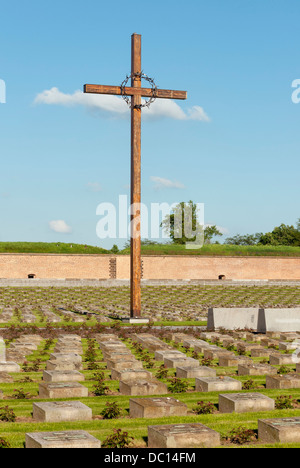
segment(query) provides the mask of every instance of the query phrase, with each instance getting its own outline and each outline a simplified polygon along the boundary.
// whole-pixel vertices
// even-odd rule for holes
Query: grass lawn
[[[289,256],[296,257],[300,256],[300,247],[284,246],[243,246],[220,244],[205,245],[200,249],[186,249],[184,245],[166,244],[153,244],[155,245],[142,246],[142,255],[193,255],[216,256]],[[112,252],[101,247],[79,244],[62,243],[24,242],[0,242],[0,253],[29,253],[62,254],[112,254]],[[121,255],[130,255],[130,249],[123,249],[117,253]]]

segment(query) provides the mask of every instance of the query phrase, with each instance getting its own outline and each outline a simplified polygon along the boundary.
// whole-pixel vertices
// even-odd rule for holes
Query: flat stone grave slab
[[[239,381],[230,377],[224,376],[226,377],[203,377],[195,379],[196,385],[195,389],[198,392],[225,391],[233,391],[238,390],[236,391],[242,390],[242,383]]]
[[[197,341],[199,341],[196,345],[195,343],[194,350],[197,352],[203,354],[205,349],[209,348],[211,345],[208,343],[204,341],[200,340]]]
[[[165,357],[164,360],[164,365],[168,368],[173,368],[185,366],[194,367],[199,367],[200,365],[199,361],[195,359],[187,357],[178,358],[176,357]]]
[[[133,381],[146,380],[150,380],[153,378],[153,374],[151,372],[144,369],[132,369],[128,368],[120,371],[118,371],[114,369],[111,370],[111,379],[114,380],[120,380],[125,381],[129,380]]]
[[[75,370],[67,371],[47,371],[47,370],[43,372],[43,381],[48,382],[78,382],[83,381],[85,380],[85,376],[81,373],[80,372]]]
[[[61,382],[51,383],[41,382],[39,385],[39,398],[49,398],[53,399],[68,398],[73,398],[88,397],[88,388],[76,382]]]
[[[292,354],[284,354],[274,353],[276,354],[271,354],[269,358],[269,363],[272,365],[285,365],[294,364],[294,358]]]
[[[211,359],[209,360],[219,359],[221,355],[222,356],[232,356],[233,354],[233,353],[225,349],[222,349],[218,347],[211,346],[210,348],[206,348],[203,353],[204,355],[204,359]]]
[[[27,449],[36,448],[60,448],[58,449],[67,448],[90,448],[92,449],[97,448],[101,448],[101,442],[95,438],[85,431],[62,431],[60,432],[43,432],[27,433],[25,436],[25,445]]]
[[[78,364],[82,364],[82,358],[79,354],[71,353],[52,353],[50,356],[50,360],[53,361],[60,361],[65,362],[65,361],[74,363]]]
[[[292,342],[279,342],[278,345],[278,349],[281,350],[286,351],[295,350],[300,348],[300,342],[299,340],[295,340]]]
[[[283,389],[300,388],[300,375],[294,374],[296,375],[267,375],[266,378],[266,388],[269,389]]]
[[[250,364],[239,364],[238,367],[238,375],[277,375],[277,368],[271,366],[267,364],[252,364],[248,363]]]
[[[78,363],[71,362],[65,361],[56,361],[48,360],[46,364],[46,370],[53,371],[67,371],[76,370],[80,371],[83,367],[82,364]]]
[[[178,356],[181,357],[186,356],[182,352],[174,350],[160,350],[155,352],[155,360],[160,361],[164,361],[164,358],[167,357],[174,357]]]
[[[188,409],[186,405],[178,400],[168,397],[163,398],[158,398],[136,399],[129,399],[130,407],[130,418],[159,418],[173,416],[186,416]]]
[[[36,351],[38,347],[37,346],[37,345],[33,343],[21,342],[19,343],[15,342],[10,345],[10,349],[13,350],[24,349],[30,351]]]
[[[279,339],[282,340],[291,340],[289,341],[295,340],[300,338],[300,335],[298,333],[294,332],[284,332],[279,334]],[[300,309],[299,307],[299,311],[300,313]]]
[[[258,393],[231,393],[229,394],[219,394],[219,411],[222,413],[232,413],[234,412],[239,413],[252,412],[267,411],[271,411],[275,409],[275,401],[272,399],[262,394]]]
[[[0,362],[0,373],[3,372],[14,373],[21,372],[21,368],[20,367],[17,363],[13,362]]]
[[[167,385],[155,379],[150,380],[152,381],[146,380],[142,380],[134,382],[128,381],[119,381],[119,390],[121,394],[126,395],[138,396],[157,395],[164,395],[168,394],[168,390]]]
[[[256,348],[252,348],[251,351],[251,357],[269,357],[271,353],[272,355],[272,350],[264,348],[265,347],[258,347]]]
[[[164,449],[175,448],[212,448],[220,445],[220,434],[201,424],[180,424],[176,425],[148,426],[148,448],[160,448]]]
[[[10,376],[10,374],[6,372],[0,372],[0,383],[12,383],[14,380],[12,376]]]
[[[136,357],[128,350],[129,351],[121,352],[115,352],[103,353],[103,357],[104,361],[115,360],[136,360]]]
[[[219,361],[218,363],[220,367],[235,367],[239,365],[240,364],[246,363],[250,363],[254,362],[249,357],[245,356],[239,356],[232,354],[230,355],[220,355],[219,357]]]
[[[258,437],[260,441],[273,444],[276,443],[300,443],[300,417],[294,417],[292,418],[285,418],[263,419],[258,419]]]
[[[215,377],[216,375],[216,370],[205,366],[193,367],[185,366],[187,367],[176,367],[176,377],[179,378],[187,378],[206,377]]]
[[[106,363],[107,369],[120,371],[126,369],[143,369],[143,365],[142,361],[139,361],[135,359],[131,360],[127,360],[127,359],[123,361],[117,360],[113,359],[115,360],[107,360]]]
[[[71,401],[69,402],[45,402],[33,403],[33,420],[41,422],[60,422],[77,421],[92,420],[92,411],[90,408],[78,401]]]

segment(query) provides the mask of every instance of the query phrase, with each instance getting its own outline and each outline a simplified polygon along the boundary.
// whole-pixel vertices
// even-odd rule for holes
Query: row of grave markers
[[[88,396],[88,389],[79,383],[85,376],[79,372],[82,368],[82,355],[81,337],[68,335],[59,338],[47,364],[39,391],[39,398],[79,398]],[[148,448],[163,448],[210,447],[220,445],[220,435],[201,424],[178,424],[153,426],[148,428]],[[142,364],[121,341],[110,335],[98,335],[96,339],[113,376],[120,378],[120,391],[122,390],[121,381],[125,386],[135,378],[133,373],[143,375],[144,382],[152,382],[151,373],[142,369]],[[38,402],[33,404],[33,415],[36,420],[52,422],[57,421],[87,420],[92,418],[92,410],[80,402],[71,401],[69,402]],[[83,447],[101,447],[101,442],[84,431],[64,431],[52,433],[34,433],[26,434],[26,447],[38,448],[42,446]],[[178,364],[177,371],[194,372],[206,372],[202,367],[184,354],[151,335],[143,334],[134,336],[143,346],[155,352],[156,360],[164,359],[165,363],[171,367]],[[130,399],[130,417],[159,417],[173,415],[183,416],[187,410],[186,405],[172,398],[164,397]],[[258,420],[259,439],[263,442],[273,443],[278,442],[300,442],[300,418],[283,418],[285,419]],[[258,393],[219,394],[219,407],[221,412],[268,411],[274,409],[274,400]],[[197,375],[196,380],[196,391],[220,391],[229,389],[226,385],[234,385],[230,390],[238,390],[242,388],[234,386],[240,381],[228,378],[217,378],[213,375],[205,376]],[[207,342],[183,335],[178,334],[174,336],[175,341],[200,346]],[[24,350],[33,351],[36,345],[31,338],[22,337],[16,344]],[[132,385],[128,394],[134,395],[136,385]],[[43,338],[35,336],[36,344]],[[212,335],[202,337],[213,339]],[[128,370],[128,365],[134,367]]]

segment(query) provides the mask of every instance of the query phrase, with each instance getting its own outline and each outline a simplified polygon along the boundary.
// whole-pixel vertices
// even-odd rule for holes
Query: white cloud
[[[90,191],[95,192],[100,192],[102,189],[101,185],[97,182],[89,182],[87,185],[87,187]]]
[[[59,105],[67,107],[78,106],[82,106],[95,115],[109,114],[114,117],[123,118],[129,117],[129,109],[124,100],[120,97],[109,95],[86,94],[79,90],[75,91],[72,95],[61,92],[58,88],[54,87],[49,90],[46,90],[36,96],[34,103],[36,104]],[[158,99],[148,108],[143,108],[143,118],[154,120],[160,118],[169,118],[177,120],[195,120],[205,122],[211,122],[209,118],[202,107],[198,106],[194,106],[190,108],[185,112],[175,101],[167,99]]]
[[[183,184],[177,181],[172,181],[168,179],[155,176],[151,176],[150,178],[154,183],[155,181],[155,187],[154,185],[155,190],[159,190],[162,189],[167,188],[184,189],[185,187]]]
[[[52,231],[59,233],[68,234],[72,232],[72,228],[69,226],[67,224],[64,220],[54,220],[49,222],[49,226]]]

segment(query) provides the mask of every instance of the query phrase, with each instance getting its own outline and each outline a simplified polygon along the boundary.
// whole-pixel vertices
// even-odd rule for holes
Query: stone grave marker
[[[275,409],[275,401],[272,399],[262,394],[258,393],[231,393],[229,394],[219,394],[219,411],[222,413],[232,413],[234,412],[239,413],[252,412],[267,411],[271,411]]]
[[[238,367],[238,375],[276,375],[277,373],[277,368],[271,366],[267,364],[258,364],[250,363],[246,364],[239,364]]]
[[[144,369],[133,369],[130,368],[119,371],[118,371],[114,369],[111,370],[111,379],[114,380],[118,380],[127,381],[129,380],[133,382],[133,381],[146,380],[150,380],[153,378],[153,374],[151,372]]]
[[[76,448],[101,448],[101,442],[97,439],[85,431],[62,431],[58,432],[41,432],[27,433],[25,436],[25,445],[27,449],[36,448],[69,448],[67,449]]]
[[[163,398],[131,399],[129,400],[130,406],[130,418],[159,418],[173,416],[186,416],[188,409],[186,405],[178,400],[168,397]]]
[[[126,358],[125,359],[125,360],[110,359],[106,361],[106,365],[108,370],[113,370],[120,371],[126,369],[143,369],[143,365],[142,361],[139,361],[135,359],[130,360]]]
[[[242,390],[242,383],[239,381],[230,377],[225,376],[223,377],[201,377],[195,379],[196,384],[195,388],[197,392],[225,391],[238,391]]]
[[[269,389],[283,389],[300,388],[300,376],[296,374],[294,375],[267,375],[266,378],[266,388]]]
[[[88,388],[76,382],[54,382],[50,383],[44,382],[39,383],[39,398],[49,398],[54,399],[69,398],[73,398],[88,397]]]
[[[43,381],[48,382],[78,382],[83,381],[85,380],[85,376],[81,373],[80,372],[75,370],[65,371],[51,371],[45,370],[43,373]]]
[[[292,354],[287,354],[273,353],[275,354],[271,354],[269,358],[269,363],[272,365],[287,365],[294,364],[294,359]]]
[[[300,417],[293,417],[291,418],[285,418],[263,419],[258,419],[258,437],[260,441],[273,444],[278,443],[300,443]]]
[[[0,362],[0,373],[5,372],[12,373],[16,373],[21,372],[21,368],[20,367],[17,363],[13,362]]]
[[[170,356],[164,358],[164,365],[168,368],[174,368],[184,366],[195,367],[199,367],[200,365],[199,361],[195,359],[184,356],[182,357],[170,357]]]
[[[130,381],[119,381],[119,390],[121,394],[126,395],[138,396],[157,395],[164,395],[168,394],[168,390],[167,385],[154,378],[151,380],[142,380],[134,382]]]
[[[216,375],[216,370],[205,366],[193,367],[185,366],[181,366],[183,367],[176,367],[176,377],[179,378],[187,378],[206,377],[215,377]]]
[[[220,445],[220,434],[201,424],[181,424],[176,425],[148,426],[148,448],[159,448],[163,449],[176,448],[202,448],[200,447],[211,448],[216,447]]]
[[[92,410],[88,407],[82,403],[78,401],[70,401],[68,402],[43,402],[33,403],[33,420],[41,422],[60,422],[77,421],[81,421],[92,420]]]

